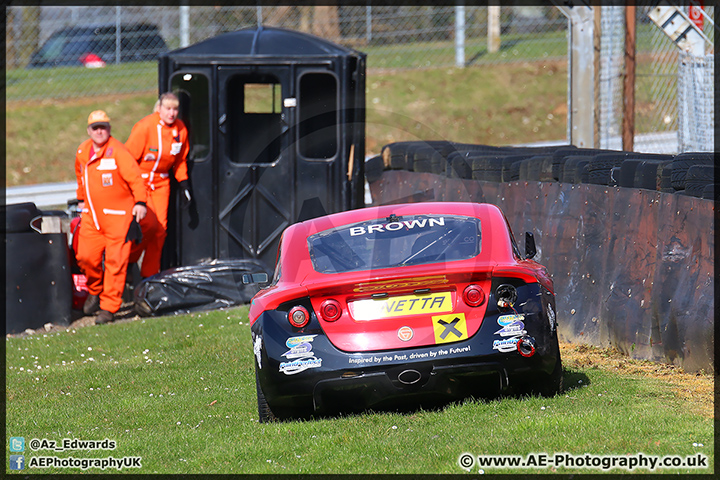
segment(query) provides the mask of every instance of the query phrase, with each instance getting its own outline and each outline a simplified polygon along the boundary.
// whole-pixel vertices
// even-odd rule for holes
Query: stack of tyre
[[[380,155],[369,159],[366,163],[366,177],[370,183],[379,178],[384,170],[403,170],[444,175],[451,178],[469,179],[498,182],[529,181],[558,182],[578,184],[582,183],[654,190],[666,193],[677,193],[715,200],[714,152],[689,152],[676,155],[617,151],[601,149],[579,148],[570,145],[538,147],[502,147],[459,143],[446,141],[409,141],[392,143],[384,146]]]
[[[716,200],[720,199],[720,188],[717,187],[717,182],[715,174],[715,162],[714,158],[715,154],[711,152],[690,152],[677,155],[674,159],[670,171],[666,175],[665,184],[669,184],[668,192],[670,188],[677,193],[708,199]]]

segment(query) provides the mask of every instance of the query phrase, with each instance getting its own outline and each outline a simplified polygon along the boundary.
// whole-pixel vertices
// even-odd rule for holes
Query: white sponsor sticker
[[[254,339],[253,346],[253,350],[257,360],[259,370],[260,369],[262,369],[261,353],[262,349],[262,337],[261,335],[257,335]]]
[[[102,176],[102,183],[103,187],[108,187],[113,185],[113,178],[112,173],[103,173]]]
[[[297,358],[301,358],[313,356],[312,347],[312,343],[306,343],[296,346],[292,347],[289,351],[284,353],[283,356],[289,359]]]
[[[550,330],[552,332],[555,330],[556,326],[556,318],[555,313],[550,304],[548,304],[548,306],[547,310],[549,322]]]
[[[511,352],[517,350],[517,346],[518,340],[517,338],[512,338],[508,339],[498,340],[493,341],[493,349],[500,351],[498,352],[506,353]]]
[[[313,358],[295,360],[290,362],[282,362],[279,367],[279,371],[288,375],[293,375],[302,372],[311,368],[317,368],[321,367],[322,363],[322,359],[311,357]]]
[[[524,335],[527,333],[524,329],[524,323],[521,321],[517,321],[505,326],[499,330],[494,333],[503,337],[514,337]]]
[[[117,168],[116,162],[114,158],[102,158],[97,168],[97,170],[116,170]]]

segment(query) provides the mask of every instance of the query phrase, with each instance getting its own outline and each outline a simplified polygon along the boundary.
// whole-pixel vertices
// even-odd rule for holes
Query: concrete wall
[[[545,265],[553,275],[561,340],[603,346],[614,346],[631,357],[675,364],[689,371],[714,372],[714,201],[689,196],[632,188],[609,187],[600,185],[518,181],[502,183],[447,178],[441,175],[386,169],[380,178],[370,183],[373,205],[430,201],[466,201],[496,204],[504,211],[521,246],[525,231],[534,232],[539,252],[536,260]]]

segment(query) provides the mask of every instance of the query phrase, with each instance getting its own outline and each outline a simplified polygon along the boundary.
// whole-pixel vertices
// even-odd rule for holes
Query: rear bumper
[[[386,409],[416,406],[431,407],[472,396],[481,397],[499,394],[515,382],[553,372],[556,360],[556,345],[538,346],[537,352],[532,357],[524,357],[517,351],[501,353],[492,348],[492,342],[478,337],[445,346],[437,345],[422,349],[387,351],[358,355],[339,351],[322,335],[312,339],[312,357],[303,359],[305,368],[291,374],[283,367],[288,360],[281,355],[288,350],[284,344],[279,348],[267,337],[261,342],[265,345],[255,352],[261,356],[258,378],[265,397],[271,409],[282,417],[282,412],[324,413],[355,412],[371,409]]]
[[[479,364],[463,364],[434,366],[409,364],[380,371],[359,374],[352,377],[337,377],[320,380],[314,386],[312,393],[313,410],[317,412],[350,411],[359,411],[372,408],[392,408],[411,404],[430,405],[461,399],[469,396],[500,392],[508,386],[508,374],[504,367],[497,363]]]
[[[360,352],[347,352],[338,349],[326,336],[308,301],[306,307],[311,313],[310,323],[301,330],[290,328],[285,310],[264,311],[251,326],[259,384],[271,409],[279,417],[341,411],[395,408],[414,405],[429,406],[462,399],[471,396],[484,396],[501,392],[507,388],[544,381],[543,377],[550,377],[559,361],[559,355],[552,297],[534,287],[523,303],[523,321],[515,332],[499,320],[504,313],[489,308],[479,330],[467,340],[400,349]],[[515,347],[521,337],[529,339],[522,352]],[[356,333],[362,340],[362,330]],[[547,312],[552,312],[552,322]]]

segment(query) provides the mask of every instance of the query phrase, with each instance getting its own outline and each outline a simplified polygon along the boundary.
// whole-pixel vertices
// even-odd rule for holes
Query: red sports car
[[[562,376],[552,279],[545,268],[532,259],[536,252],[532,234],[526,233],[526,255],[521,255],[507,220],[498,207],[490,204],[440,202],[380,206],[338,213],[291,225],[282,234],[275,272],[269,286],[261,290],[252,300],[250,318],[256,368],[258,407],[261,422],[282,418],[300,418],[318,414],[432,405],[507,389],[551,395],[561,390]]]

